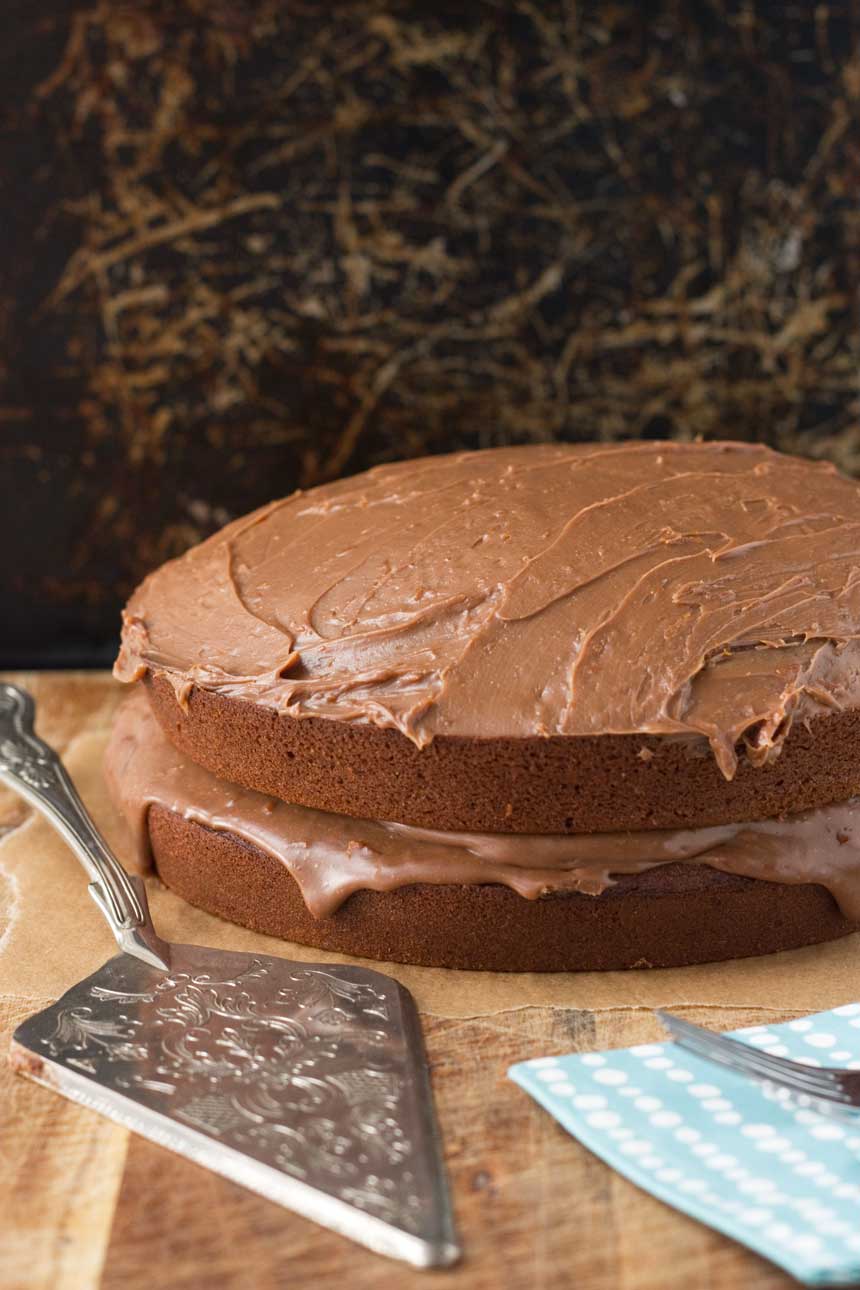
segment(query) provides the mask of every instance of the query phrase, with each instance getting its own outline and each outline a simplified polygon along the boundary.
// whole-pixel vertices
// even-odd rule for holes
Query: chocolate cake
[[[550,970],[682,964],[791,948],[844,935],[860,923],[860,803],[860,488],[831,467],[736,443],[629,443],[501,449],[396,463],[262,507],[148,577],[128,603],[116,675],[139,690],[119,717],[107,763],[113,789],[164,880],[192,902],[260,930],[326,948],[402,961],[503,970]]]

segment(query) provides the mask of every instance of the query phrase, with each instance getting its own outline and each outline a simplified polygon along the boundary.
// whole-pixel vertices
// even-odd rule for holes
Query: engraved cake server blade
[[[421,1267],[446,1266],[459,1257],[419,1020],[411,995],[393,979],[368,969],[351,966],[293,963],[279,958],[164,942],[152,926],[143,881],[126,873],[93,824],[57,754],[33,733],[34,702],[24,690],[0,683],[0,780],[19,792],[48,818],[72,847],[91,879],[90,891],[123,951],[49,1007],[18,1026],[12,1041],[12,1061],[16,1070],[164,1146],[376,1251]]]

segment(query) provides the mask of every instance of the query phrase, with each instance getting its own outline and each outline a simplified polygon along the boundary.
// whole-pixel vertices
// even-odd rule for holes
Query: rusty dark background
[[[94,662],[109,657],[122,599],[146,570],[267,498],[387,459],[454,448],[555,438],[738,437],[832,459],[860,473],[858,298],[860,257],[860,3],[669,2],[528,0],[414,3],[163,0],[87,3],[4,0],[0,55],[0,663]]]

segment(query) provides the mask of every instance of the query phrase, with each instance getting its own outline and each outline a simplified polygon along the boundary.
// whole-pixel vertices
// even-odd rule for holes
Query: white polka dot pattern
[[[514,1066],[509,1074],[589,1148],[623,1174],[668,1203],[757,1250],[801,1281],[821,1285],[860,1280],[860,1237],[856,1228],[860,1195],[860,1114],[855,1123],[791,1104],[734,1072],[717,1068],[667,1043],[642,1044],[625,1050],[537,1059]],[[763,1052],[790,1057],[811,1066],[841,1065],[860,1070],[860,1003],[849,1003],[824,1013],[773,1026],[759,1025],[734,1032],[738,1038]]]

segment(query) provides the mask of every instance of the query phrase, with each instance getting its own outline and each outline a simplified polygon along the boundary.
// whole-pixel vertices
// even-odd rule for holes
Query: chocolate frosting
[[[128,604],[115,676],[128,682],[151,671],[168,677],[183,702],[193,685],[270,706],[296,717],[322,717],[396,728],[422,747],[436,736],[502,737],[646,733],[706,737],[726,778],[734,774],[741,739],[754,762],[774,755],[796,715],[858,704],[860,693],[860,488],[827,464],[800,460],[751,444],[627,443],[616,445],[543,445],[443,456],[389,465],[273,503],[242,519],[145,579]]]
[[[657,865],[678,862],[703,864],[748,877],[790,883],[816,883],[828,888],[847,917],[860,922],[860,798],[778,820],[675,831],[659,830],[617,834],[539,835],[447,833],[399,824],[359,820],[292,805],[221,780],[184,757],[170,743],[153,717],[144,694],[133,694],[118,714],[104,761],[111,794],[132,827],[142,862],[149,861],[148,809],[155,803],[209,828],[227,831],[280,860],[297,882],[310,912],[318,918],[330,915],[356,889],[387,891],[407,884],[503,884],[530,900],[552,891],[576,891],[597,895],[612,883],[612,875],[640,873]]]

